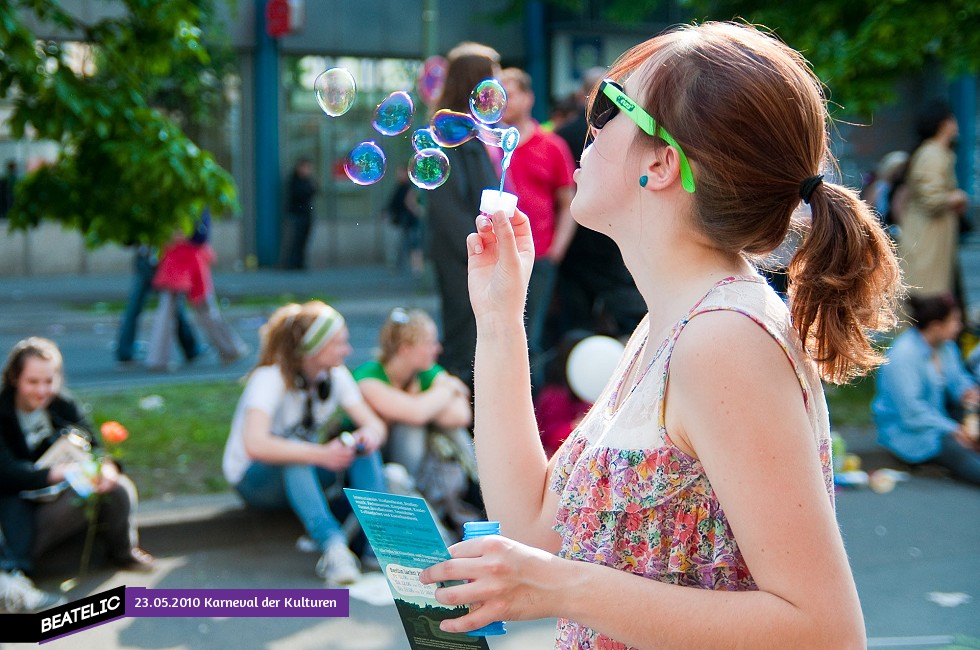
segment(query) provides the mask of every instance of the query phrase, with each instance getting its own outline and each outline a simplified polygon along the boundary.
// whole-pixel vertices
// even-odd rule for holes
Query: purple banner
[[[138,587],[126,587],[126,617],[349,617],[349,591],[345,589],[153,589]]]

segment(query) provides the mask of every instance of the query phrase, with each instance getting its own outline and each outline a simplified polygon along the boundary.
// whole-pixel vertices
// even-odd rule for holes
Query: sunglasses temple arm
[[[695,186],[693,178],[693,174],[687,157],[683,150],[673,137],[657,124],[657,136],[673,147],[677,151],[680,161],[680,174],[683,189],[690,193],[695,192]]]

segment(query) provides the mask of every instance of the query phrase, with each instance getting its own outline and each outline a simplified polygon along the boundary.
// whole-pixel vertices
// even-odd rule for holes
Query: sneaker
[[[64,597],[48,593],[39,589],[20,571],[0,571],[0,611],[11,613],[30,613],[43,611],[53,607],[62,605],[67,602]]]
[[[343,542],[335,542],[329,544],[318,562],[316,566],[316,574],[325,579],[328,584],[345,585],[354,584],[361,576],[358,559]]]

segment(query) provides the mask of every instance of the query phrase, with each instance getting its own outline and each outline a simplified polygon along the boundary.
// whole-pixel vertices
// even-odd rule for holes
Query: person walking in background
[[[623,261],[619,248],[609,237],[586,226],[581,226],[576,229],[557,273],[558,314],[550,329],[548,339],[559,343],[568,333],[585,330],[617,337],[626,336],[635,329],[645,313],[643,300]],[[580,159],[589,134],[586,113],[587,102],[605,76],[606,67],[593,67],[584,72],[580,89],[577,94],[579,101],[578,113],[574,119],[556,130],[556,134],[563,138],[568,145],[576,165]]]
[[[14,569],[28,575],[33,573],[42,555],[62,542],[83,532],[89,524],[82,500],[65,483],[70,473],[81,471],[78,462],[56,462],[49,466],[37,466],[38,460],[64,436],[76,436],[81,446],[98,447],[99,443],[79,404],[64,391],[63,359],[57,345],[49,339],[33,337],[19,341],[10,351],[3,372],[0,393],[0,522],[8,561]],[[98,510],[97,535],[104,545],[109,563],[126,569],[149,570],[154,564],[153,558],[139,547],[135,515],[138,499],[135,485],[113,459],[101,461],[92,489],[101,496]]]
[[[912,325],[896,338],[887,352],[888,362],[879,369],[876,379],[876,392],[871,406],[878,432],[878,442],[905,463],[915,464],[933,462],[949,469],[954,477],[980,486],[980,445],[963,420],[962,413],[980,408],[980,392],[975,379],[965,368],[956,340],[962,328],[962,312],[951,293],[911,295],[908,302]],[[952,413],[947,404],[955,406]]]
[[[129,296],[120,323],[115,350],[116,358],[122,365],[131,364],[134,359],[134,350],[139,324],[139,320],[148,298],[153,290],[153,281],[158,263],[158,255],[155,247],[147,245],[137,245],[134,257],[134,274]],[[187,362],[191,362],[203,352],[192,327],[188,320],[183,299],[178,299],[175,306],[176,328],[177,340]]]
[[[419,576],[424,585],[461,581],[434,591],[440,603],[471,605],[470,612],[439,624],[447,633],[473,630],[493,621],[558,617],[555,648],[860,648],[867,640],[858,596],[835,516],[829,416],[821,381],[843,382],[881,362],[869,334],[893,327],[901,272],[886,233],[855,191],[825,180],[820,172],[833,164],[822,85],[799,53],[754,26],[709,22],[673,29],[627,51],[610,70],[591,106],[590,121],[596,137],[583,155],[571,211],[578,222],[606,233],[617,243],[649,309],[608,383],[585,418],[549,462],[541,446],[532,404],[522,307],[535,255],[528,214],[476,216],[476,232],[468,237],[470,295],[478,327],[475,367],[475,439],[481,486],[489,518],[501,521],[502,535],[465,541],[451,547],[453,559],[429,567]],[[788,308],[749,261],[769,253],[783,240],[801,200],[812,208],[812,227],[789,267],[793,297]],[[693,624],[678,611],[694,613],[709,625]]]
[[[195,313],[197,322],[212,346],[216,349],[222,364],[231,364],[248,353],[248,347],[237,333],[222,317],[215,294],[210,266],[215,260],[215,252],[208,242],[211,224],[209,212],[206,208],[190,237],[186,237],[181,233],[164,249],[152,285],[160,294],[159,303],[155,314],[145,363],[150,370],[168,371],[172,344],[177,322],[176,315],[178,301],[185,296]]]
[[[500,80],[509,98],[502,117],[505,123],[519,129],[520,141],[510,163],[508,177],[512,191],[519,196],[520,206],[530,219],[536,256],[528,290],[526,310],[527,335],[531,361],[532,385],[537,389],[543,385],[545,378],[544,331],[554,291],[557,267],[562,261],[576,228],[569,209],[574,191],[573,175],[575,164],[566,142],[555,134],[543,131],[531,114],[535,101],[530,75],[517,68],[507,68],[501,72]]]
[[[958,239],[961,219],[965,216],[968,205],[968,197],[957,185],[954,168],[955,160],[953,146],[958,135],[958,123],[947,102],[937,100],[926,105],[916,121],[920,143],[910,157],[905,182],[907,196],[898,245],[898,249],[902,259],[906,282],[913,293],[932,294],[951,292],[962,303],[963,296],[958,275]]]
[[[479,207],[482,189],[499,187],[499,175],[483,143],[475,138],[457,147],[446,150],[452,170],[444,184],[428,193],[427,202],[429,253],[435,268],[440,307],[443,349],[439,362],[451,374],[460,378],[468,385],[472,384],[472,368],[476,337],[476,327],[469,299],[466,279],[467,257],[464,241],[467,235],[473,231],[472,222],[467,216]],[[499,74],[499,54],[490,47],[478,43],[464,42],[453,48],[447,55],[448,64],[442,93],[434,110],[446,109],[468,114],[470,94],[479,82]]]
[[[407,167],[399,167],[397,171],[397,184],[389,200],[388,209],[390,221],[402,231],[398,246],[397,265],[400,270],[407,265],[414,276],[419,277],[424,269],[424,262],[422,244],[422,234],[421,209],[416,188],[409,179]]]
[[[380,451],[388,433],[383,421],[369,408],[344,362],[350,353],[349,334],[344,318],[331,307],[319,301],[287,305],[276,310],[262,328],[260,356],[256,367],[251,371],[234,414],[222,461],[224,476],[248,505],[262,509],[292,509],[322,553],[315,570],[329,584],[353,584],[360,576],[359,561],[349,548],[340,523],[331,511],[324,492],[346,472],[346,485],[357,489],[385,491]],[[351,433],[323,441],[325,426],[341,407],[358,427]]]
[[[6,162],[4,175],[0,180],[0,219],[5,219],[9,211],[13,205],[15,193],[15,186],[17,179],[17,168],[16,161],[11,159]]]
[[[403,465],[419,490],[447,525],[460,529],[467,514],[474,515],[475,511],[462,504],[470,482],[476,483],[476,464],[469,427],[473,421],[469,387],[435,362],[441,348],[435,323],[424,310],[395,308],[382,326],[379,336],[380,348],[377,359],[368,361],[355,369],[353,374],[367,402],[385,421],[390,430],[385,450],[385,460]]]
[[[287,232],[284,268],[291,270],[302,270],[306,268],[306,254],[313,221],[313,200],[318,191],[314,176],[314,169],[312,161],[306,158],[301,158],[296,163],[288,181],[287,214]]]
[[[893,199],[898,182],[904,179],[907,168],[909,156],[906,151],[892,151],[882,157],[877,166],[874,175],[874,180],[869,184],[863,197],[875,210],[889,234],[897,241],[900,228],[900,218],[901,208],[896,204],[893,208]]]

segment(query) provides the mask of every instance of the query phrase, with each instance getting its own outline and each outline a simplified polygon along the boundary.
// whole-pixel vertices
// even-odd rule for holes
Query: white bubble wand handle
[[[511,127],[501,132],[500,146],[504,153],[501,163],[502,170],[500,186],[497,190],[489,189],[484,189],[481,196],[480,213],[488,217],[492,216],[496,211],[503,211],[508,218],[513,217],[517,203],[517,196],[503,191],[506,172],[510,162],[510,157],[519,144],[520,134],[516,128]]]
[[[479,210],[481,214],[489,218],[498,211],[503,211],[508,218],[513,217],[515,212],[518,198],[516,195],[496,189],[489,188],[482,191],[480,206]]]

